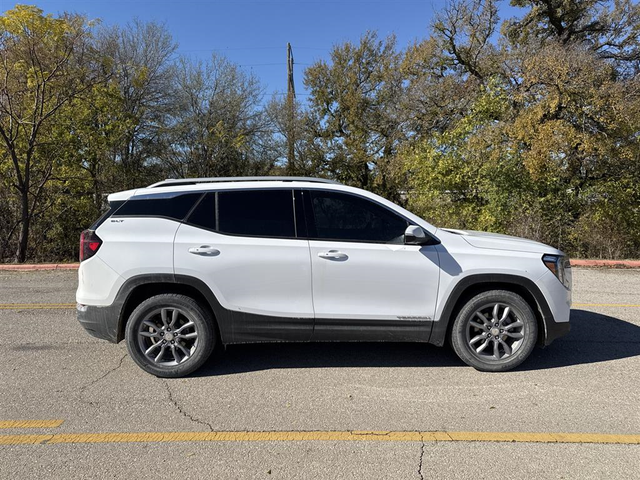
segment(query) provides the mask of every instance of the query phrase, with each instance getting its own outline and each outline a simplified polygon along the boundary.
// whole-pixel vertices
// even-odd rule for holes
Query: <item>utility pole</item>
[[[295,90],[293,69],[294,67],[294,61],[292,51],[291,44],[287,42],[287,91],[286,106],[287,124],[286,131],[288,152],[287,155],[287,170],[290,175],[294,175],[297,173],[295,167],[295,131],[296,127],[295,123],[296,119],[295,104]]]

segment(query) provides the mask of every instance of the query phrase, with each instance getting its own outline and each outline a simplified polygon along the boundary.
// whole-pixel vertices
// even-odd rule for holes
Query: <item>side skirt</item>
[[[136,276],[130,279],[122,286],[112,306],[104,309],[104,314],[99,315],[100,325],[86,325],[88,319],[80,319],[93,334],[117,342],[123,339],[126,320],[127,303],[136,287],[155,284],[171,284],[191,287],[196,290],[206,299],[216,319],[222,343],[227,344],[275,342],[307,342],[311,341],[326,342],[338,341],[371,342],[428,342],[434,322],[429,321],[352,319],[320,319],[268,316],[229,310],[223,307],[207,285],[199,279],[184,275],[157,274]]]
[[[433,322],[425,321],[392,320],[348,319],[322,319],[316,319],[312,341],[323,342],[327,341],[398,342],[428,342]]]

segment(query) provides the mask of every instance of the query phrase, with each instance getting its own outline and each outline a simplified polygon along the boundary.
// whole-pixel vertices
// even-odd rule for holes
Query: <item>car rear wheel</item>
[[[171,378],[185,376],[201,367],[211,355],[215,345],[215,334],[212,315],[200,306],[195,300],[187,296],[176,294],[161,294],[143,301],[132,313],[126,327],[125,338],[130,356],[142,369],[156,376]]]
[[[537,323],[534,312],[525,300],[514,292],[499,290],[494,290],[481,293],[470,299],[461,309],[454,322],[451,334],[451,343],[458,356],[466,363],[481,371],[493,372],[510,370],[521,364],[531,353],[535,346],[538,332]]]

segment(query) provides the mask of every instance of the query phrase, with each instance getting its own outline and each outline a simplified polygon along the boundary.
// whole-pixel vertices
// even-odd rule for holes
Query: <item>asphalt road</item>
[[[76,323],[75,310],[66,305],[74,302],[76,272],[0,272],[0,443],[0,478],[196,478],[496,478],[638,478],[640,474],[640,445],[626,440],[640,435],[640,270],[574,270],[573,332],[546,349],[538,349],[522,367],[512,373],[484,374],[463,365],[450,350],[415,344],[337,344],[233,346],[215,355],[203,371],[186,379],[160,380],[141,371],[128,356],[124,343],[115,345],[92,338]],[[450,441],[456,436],[434,437],[418,432],[471,432],[470,441]],[[204,434],[173,433],[162,438],[125,436],[132,432],[210,432]],[[511,432],[515,441],[499,442],[486,436],[486,432]],[[576,437],[580,443],[562,442],[565,433],[594,434]],[[562,443],[545,443],[547,437],[522,436],[529,432],[548,434]],[[22,421],[59,420],[48,425],[11,423]],[[623,437],[622,444],[605,443]],[[225,438],[214,432],[230,432]]]

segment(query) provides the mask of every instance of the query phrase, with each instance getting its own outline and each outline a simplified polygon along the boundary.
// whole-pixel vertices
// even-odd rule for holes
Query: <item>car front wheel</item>
[[[456,353],[464,362],[478,370],[493,372],[510,370],[521,364],[531,353],[535,346],[538,333],[537,321],[534,312],[525,300],[514,292],[499,290],[494,290],[481,293],[470,299],[461,309],[454,322],[451,334],[451,343]]]
[[[179,377],[187,375],[199,368],[205,363],[211,354],[215,345],[215,336],[211,314],[204,309],[193,299],[187,296],[175,294],[161,294],[143,301],[132,313],[126,327],[125,337],[129,353],[133,360],[144,370],[159,377]]]

